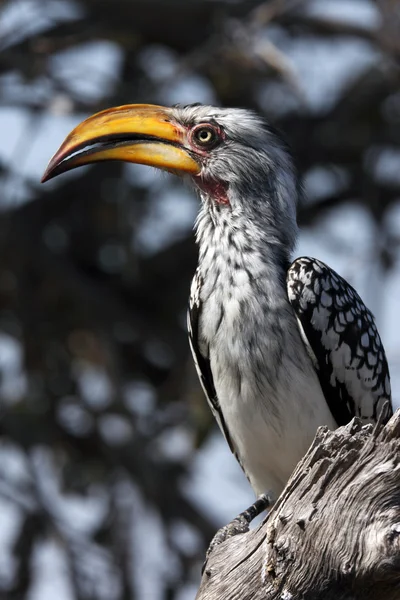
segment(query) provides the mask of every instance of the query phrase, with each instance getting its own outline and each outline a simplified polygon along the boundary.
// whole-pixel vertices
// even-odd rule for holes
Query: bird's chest
[[[204,291],[199,323],[199,344],[201,352],[209,358],[214,383],[224,417],[232,426],[237,436],[240,429],[256,432],[260,425],[260,415],[264,436],[266,413],[270,427],[278,429],[282,419],[281,412],[297,372],[305,366],[290,357],[299,355],[297,344],[302,349],[302,343],[296,332],[295,320],[283,290],[270,290],[266,292],[253,285],[246,272],[240,271],[224,278],[220,273],[217,284]],[[292,379],[287,376],[289,369],[292,374]]]
[[[287,374],[290,369],[293,379],[304,366],[294,358],[299,349],[303,350],[301,341],[295,330],[296,324],[289,305],[283,301],[276,300],[273,308],[263,299],[258,299],[254,290],[249,289],[248,283],[243,278],[242,287],[233,288],[227,285],[217,290],[204,302],[199,324],[200,349],[209,359],[216,390],[225,418],[240,421],[244,426],[253,430],[257,428],[258,411],[268,406],[271,424],[283,404],[292,383]]]
[[[244,268],[238,269],[219,268],[213,274],[203,280],[199,293],[199,302],[201,306],[199,322],[199,345],[204,355],[209,355],[214,363],[214,377],[218,379],[222,376],[224,370],[228,370],[231,378],[235,372],[249,377],[251,373],[262,367],[263,372],[277,368],[282,359],[282,342],[291,328],[296,324],[285,290],[278,287],[271,282],[267,290],[263,289],[249,270]]]
[[[219,278],[220,285],[215,285],[203,295],[199,326],[199,339],[201,352],[209,357],[214,384],[221,410],[241,463],[255,490],[259,493],[269,488],[276,490],[280,489],[296,464],[308,447],[320,422],[329,424],[330,416],[318,380],[299,334],[297,323],[286,295],[286,290],[272,287],[266,290],[256,289],[245,273],[228,279]],[[327,414],[317,414],[320,409]]]

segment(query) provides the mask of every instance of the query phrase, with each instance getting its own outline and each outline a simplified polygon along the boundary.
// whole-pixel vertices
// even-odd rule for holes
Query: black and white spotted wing
[[[196,369],[205,394],[213,414],[219,426],[225,437],[232,452],[236,455],[233,445],[218,399],[213,379],[207,348],[200,344],[199,331],[199,324],[201,312],[200,290],[201,290],[202,281],[200,273],[197,270],[192,282],[188,314],[188,329],[189,341]]]
[[[316,367],[322,389],[330,409],[339,426],[346,424],[356,415],[367,421],[376,421],[385,402],[389,400],[390,406],[386,418],[390,417],[392,413],[390,381],[388,366],[383,346],[372,314],[366,307],[354,288],[325,264],[313,258],[303,257],[295,260],[289,268],[287,275],[287,286],[289,299],[298,319],[303,339]]]

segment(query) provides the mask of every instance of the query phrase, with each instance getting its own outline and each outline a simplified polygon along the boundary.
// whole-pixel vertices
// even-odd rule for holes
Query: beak
[[[124,105],[99,112],[80,123],[67,137],[50,161],[41,181],[43,182],[71,169],[94,162],[110,160],[119,160],[147,165],[177,172],[197,174],[201,171],[201,166],[184,146],[185,136],[185,129],[172,121],[169,109],[153,105]]]

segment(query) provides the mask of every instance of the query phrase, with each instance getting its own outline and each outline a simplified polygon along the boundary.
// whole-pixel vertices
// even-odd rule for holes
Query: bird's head
[[[189,177],[206,205],[216,213],[242,213],[251,218],[275,220],[275,225],[288,229],[289,246],[293,245],[296,227],[296,211],[297,185],[292,161],[283,141],[272,132],[264,120],[249,110],[221,108],[194,104],[187,106],[166,107],[151,105],[126,105],[105,110],[90,117],[78,125],[67,137],[49,163],[42,180],[46,181],[62,173],[82,165],[100,161],[119,160],[148,165]]]

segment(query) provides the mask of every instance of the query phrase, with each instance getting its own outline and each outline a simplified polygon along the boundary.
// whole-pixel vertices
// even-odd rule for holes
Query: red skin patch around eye
[[[217,203],[223,205],[230,205],[227,193],[228,189],[228,184],[225,182],[209,178],[210,179],[205,179],[198,175],[195,180],[198,187]],[[210,151],[207,149],[202,149],[191,141],[192,134],[197,128],[206,126],[211,127],[217,131],[218,135],[221,139],[225,139],[225,133],[221,128],[209,123],[202,123],[193,128],[186,127],[187,136],[195,152],[201,156],[207,157]]]
[[[196,180],[198,187],[219,204],[230,205],[227,193],[228,189],[228,184],[224,182],[212,179],[205,180],[200,177],[196,178]]]

